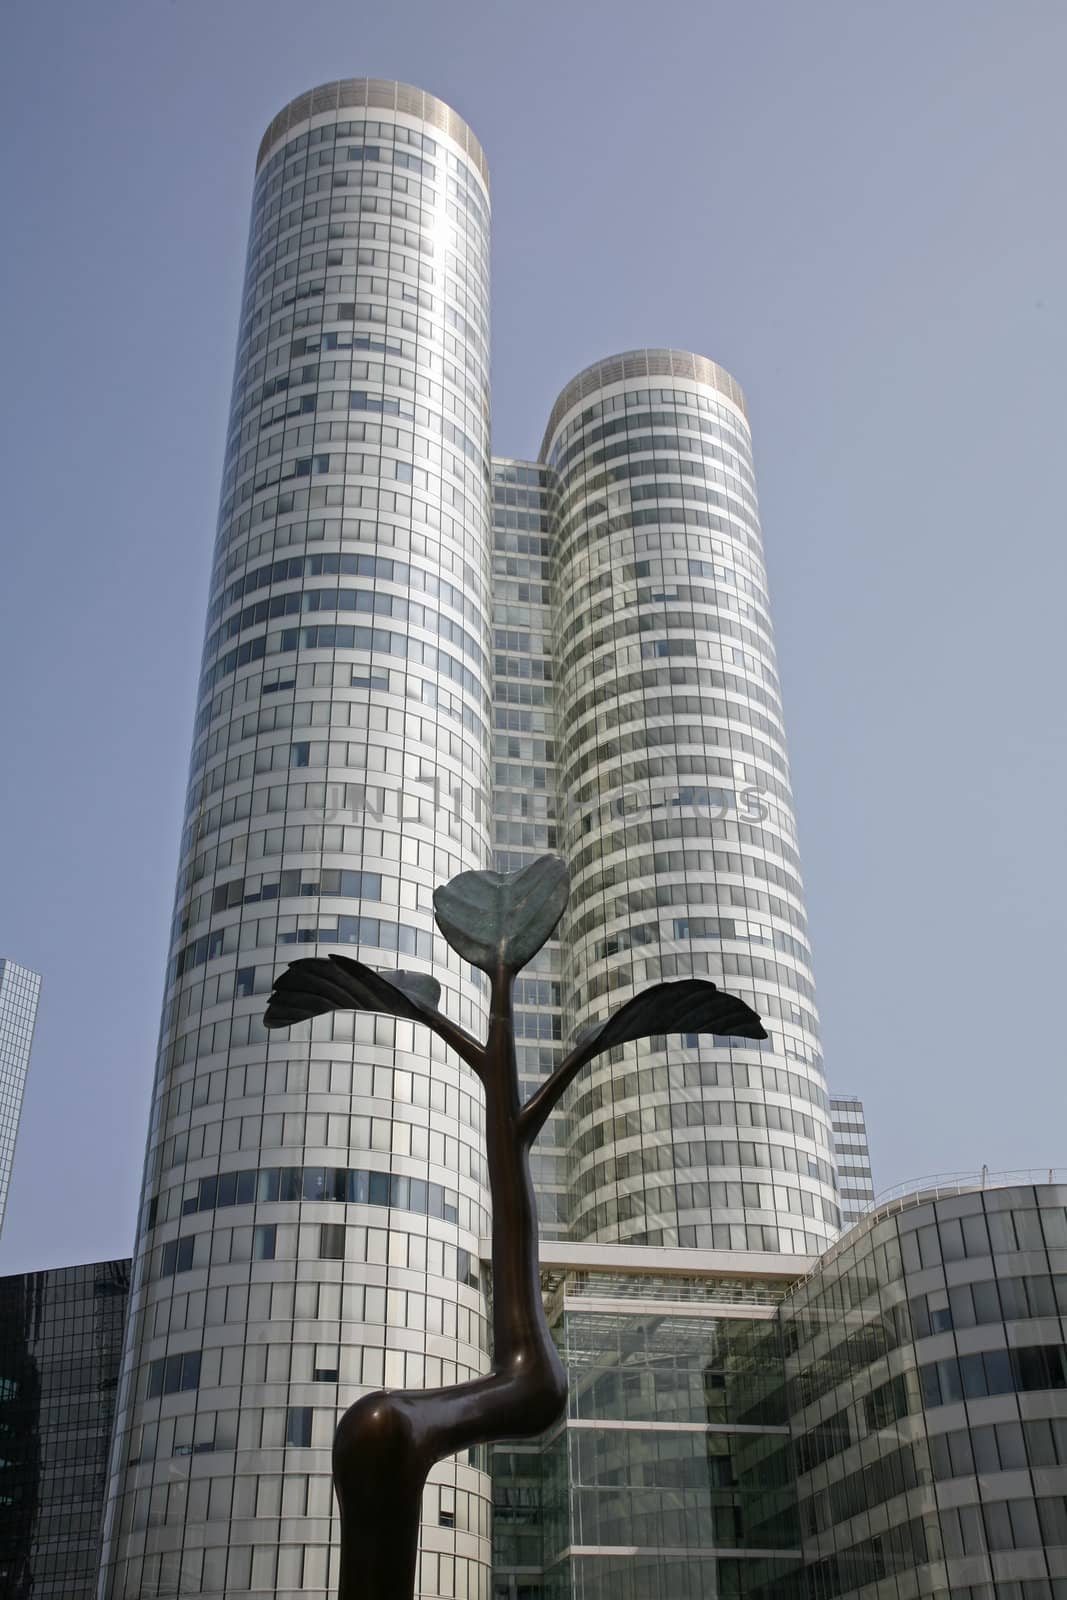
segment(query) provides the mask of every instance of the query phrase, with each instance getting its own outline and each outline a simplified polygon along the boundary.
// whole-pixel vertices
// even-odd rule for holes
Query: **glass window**
[[[930,1317],[932,1332],[938,1332],[951,1331],[954,1325],[954,1317],[946,1294],[942,1290],[928,1296],[930,1308]]]
[[[950,1443],[951,1435],[935,1435],[930,1438],[929,1445],[931,1468],[935,1482],[954,1476],[950,1451]]]
[[[972,1438],[966,1430],[956,1430],[948,1436],[950,1458],[953,1476],[970,1476],[976,1468],[972,1451]]]
[[[989,1240],[984,1216],[979,1215],[961,1218],[962,1230],[966,1253],[970,1257],[978,1257],[989,1254]]]
[[[1043,1275],[1027,1279],[1029,1310],[1031,1316],[1057,1316],[1057,1303],[1051,1278]]]
[[[298,1447],[309,1447],[311,1443],[312,1421],[313,1411],[311,1407],[288,1407],[286,1423],[286,1445]]]
[[[1018,1378],[1018,1387],[1023,1390],[1054,1389],[1064,1388],[1066,1380],[1063,1346],[1032,1346],[1017,1349],[1011,1352]]]
[[[1014,1548],[1014,1538],[1007,1502],[999,1502],[985,1505],[983,1509],[988,1547],[992,1551],[1002,1551]]]
[[[960,1221],[956,1219],[948,1219],[941,1222],[940,1227],[941,1250],[945,1261],[956,1261],[964,1258],[965,1252],[963,1235]]]
[[[1013,1216],[1018,1246],[1020,1250],[1031,1250],[1040,1251],[1044,1249],[1044,1238],[1041,1227],[1040,1214],[1035,1208],[1014,1211]]]
[[[1067,1209],[1060,1207],[1055,1208],[1044,1208],[1041,1214],[1046,1244],[1051,1248],[1062,1248],[1067,1247]]]
[[[1025,1469],[1028,1465],[1022,1426],[1017,1422],[1009,1422],[996,1425],[995,1432],[1001,1470]]]
[[[991,1473],[1001,1470],[995,1431],[994,1427],[981,1427],[974,1430],[972,1442],[974,1459],[974,1470],[980,1473]]]
[[[932,1331],[928,1299],[925,1295],[914,1297],[909,1304],[914,1338],[919,1339],[929,1336]]]
[[[995,1350],[984,1353],[983,1362],[986,1388],[978,1392],[986,1392],[990,1394],[1010,1393],[1015,1387],[1010,1353],[1006,1350]]]
[[[1019,1277],[1005,1277],[999,1281],[1000,1298],[1003,1318],[1007,1321],[1025,1318],[1030,1314],[1025,1289],[1025,1280]]]
[[[977,1354],[960,1357],[957,1363],[944,1363],[945,1367],[958,1365],[959,1379],[962,1385],[962,1395],[968,1399],[983,1396],[988,1393],[987,1378],[983,1355]],[[943,1374],[942,1386],[945,1387]]]
[[[346,1226],[341,1223],[325,1223],[320,1225],[319,1254],[319,1259],[343,1260],[345,1255]]]
[[[1053,1466],[1058,1464],[1058,1460],[1051,1423],[1045,1419],[1036,1419],[1026,1423],[1026,1439],[1032,1465],[1036,1467]]]
[[[974,1326],[976,1320],[974,1303],[970,1285],[961,1285],[949,1290],[949,1301],[953,1327],[960,1328]]]
[[[1000,1303],[996,1281],[972,1284],[971,1289],[975,1310],[976,1321],[983,1325],[1001,1320]]]
[[[1012,1526],[1014,1548],[1036,1548],[1043,1542],[1037,1514],[1037,1507],[1032,1499],[1021,1499],[1008,1502]],[[1036,1222],[1037,1212],[1027,1214],[1033,1216]]]
[[[1038,1503],[1038,1509],[1041,1525],[1042,1541],[1047,1547],[1054,1548],[1067,1546],[1067,1500],[1062,1496],[1042,1498]]]

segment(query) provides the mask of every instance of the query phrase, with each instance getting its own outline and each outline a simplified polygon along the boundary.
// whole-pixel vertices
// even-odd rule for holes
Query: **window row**
[[[274,654],[287,654],[310,649],[352,649],[399,657],[414,665],[421,665],[456,682],[484,707],[487,721],[492,712],[484,680],[446,652],[434,646],[387,629],[338,624],[285,629],[246,641],[224,655],[202,674],[199,695],[200,700],[240,667]]]
[[[674,1061],[669,1064],[651,1065],[645,1063],[635,1071],[624,1073],[612,1072],[609,1078],[579,1080],[580,1088],[572,1103],[575,1123],[603,1108],[613,1108],[624,1101],[646,1099],[649,1094],[669,1092],[673,1088],[732,1088],[764,1090],[802,1100],[826,1110],[828,1106],[826,1092],[819,1080],[779,1067],[733,1060]],[[683,1034],[680,1039],[687,1050],[708,1046],[710,1036]],[[623,1049],[619,1047],[617,1056],[604,1052],[613,1066],[623,1061]],[[730,1047],[751,1043],[730,1038]],[[827,1143],[825,1133],[819,1133],[818,1142]]]
[[[1039,1251],[1067,1246],[1067,1207],[991,1209],[964,1218],[940,1218],[937,1222],[901,1233],[901,1250],[905,1271],[915,1271],[946,1262],[1020,1251]]]
[[[637,824],[627,830],[627,851],[623,860],[583,877],[576,886],[575,899],[579,904],[638,878],[663,878],[673,874],[681,877],[703,873],[714,879],[726,875],[762,879],[790,892],[803,904],[802,884],[795,875],[758,855],[733,851],[688,848],[640,854],[628,846],[645,842],[643,837],[635,837]],[[575,878],[598,864],[604,853],[603,840],[582,849],[571,863]],[[685,834],[682,824],[692,819],[679,819],[673,825],[674,832]],[[684,888],[679,884],[675,890],[680,900],[684,897]]]
[[[324,391],[321,404],[312,390],[295,400],[292,391],[321,382],[342,382],[353,372],[351,357],[330,362],[306,362],[264,382],[260,388],[248,392],[236,420],[250,418],[258,407],[280,397],[278,415],[268,419],[305,414],[304,399],[313,401],[306,411],[330,409],[377,411],[382,414],[401,416],[459,450],[469,461],[479,466],[486,457],[470,434],[436,410],[417,405],[409,417],[410,406],[402,413],[397,400],[395,409],[363,403],[367,396],[360,390],[361,400],[353,405],[351,389],[340,393]],[[294,362],[307,354],[369,350],[408,356],[419,364],[432,365],[413,342],[403,341],[398,347],[383,338],[346,331],[322,332],[292,341],[291,357]],[[350,437],[412,450],[417,436],[408,430],[386,432],[369,426],[362,435],[349,433]],[[477,437],[485,437],[482,429]]]
[[[355,870],[294,868],[271,874],[232,879],[212,890],[211,914],[248,904],[293,897],[341,897],[376,901],[382,899],[382,874]]]
[[[297,927],[295,918],[261,918],[213,930],[180,949],[172,960],[169,981],[174,982],[189,970],[224,955],[248,948],[295,944],[337,944],[369,946],[415,956],[426,961],[434,959],[435,936],[425,930],[397,922],[351,915],[340,915],[311,926]]]
[[[573,666],[592,664],[598,653],[608,651],[618,655],[623,663],[632,658],[625,653],[623,640],[640,639],[640,659],[668,657],[713,658],[715,641],[733,640],[746,647],[757,663],[765,656],[767,666],[772,666],[774,655],[769,631],[757,631],[731,614],[714,606],[705,611],[673,611],[657,609],[634,616],[618,617],[555,652],[556,674],[561,680]],[[648,640],[645,634],[677,629],[677,636]],[[612,671],[611,662],[602,664]]]
[[[279,560],[253,570],[229,585],[213,604],[208,615],[208,626],[224,611],[247,595],[278,583],[319,576],[346,575],[365,577],[391,582],[443,598],[456,609],[476,620],[481,616],[481,608],[471,604],[464,592],[424,569],[413,564],[375,555],[337,552],[293,557]],[[470,592],[480,594],[484,587],[481,575],[463,562],[463,576]]]
[[[183,1216],[238,1205],[273,1202],[336,1202],[387,1207],[435,1217],[455,1224],[458,1220],[459,1197],[456,1191],[425,1180],[363,1169],[320,1167],[272,1167],[235,1171],[201,1179],[194,1194],[185,1199],[182,1209]]]
[[[741,491],[734,481],[710,466],[701,476],[720,485],[717,490],[689,477],[656,477],[653,482],[636,484],[620,492],[615,473],[601,473],[598,478],[583,485],[580,493],[570,498],[567,512],[556,521],[557,561],[563,564],[574,555],[573,545],[585,552],[593,543],[633,527],[683,521],[734,537],[762,559],[762,548],[758,523],[753,512],[741,503]],[[736,526],[717,514],[697,509],[707,504],[736,518]],[[651,499],[660,502],[653,508],[642,509],[633,502]],[[609,513],[609,506],[625,496],[625,509]],[[644,476],[658,469],[650,462],[640,470]],[[722,490],[729,490],[739,498],[734,499]],[[596,493],[604,495],[603,499],[591,498]]]
[[[707,974],[731,987],[734,976],[753,978],[802,995],[814,1006],[816,996],[813,982],[804,974],[765,957],[745,955],[727,951],[705,952],[691,950],[683,954],[642,955],[596,975],[573,990],[573,1005],[587,1009],[602,996],[641,983]]]
[[[911,1300],[910,1307],[914,1337],[921,1338],[943,1331],[1038,1317],[1067,1316],[1067,1274],[1040,1274],[1024,1276],[1007,1276],[931,1292]],[[1062,1210],[1041,1213],[1050,1233],[1057,1228],[1067,1234]]]
[[[573,460],[582,458],[591,447],[620,432],[662,427],[698,432],[728,445],[747,466],[751,460],[751,444],[743,424],[734,413],[705,396],[677,389],[627,391],[589,408],[569,423],[557,437],[548,458],[549,465],[559,477]],[[660,404],[669,409],[643,411],[642,407]],[[611,420],[599,424],[596,418],[610,414]]]
[[[711,741],[700,731],[707,718],[718,718],[730,728],[753,728],[781,746],[786,742],[780,719],[768,717],[745,702],[727,701],[708,694],[665,694],[659,698],[647,696],[639,701],[617,702],[614,685],[602,685],[599,716],[594,714],[592,705],[580,726],[570,709],[560,740],[560,753],[567,756],[583,754],[590,741],[597,742],[598,750],[603,749],[603,758],[663,744],[706,744]],[[628,723],[636,726],[630,733],[605,743],[609,728],[620,728]],[[647,726],[656,717],[672,717],[672,726],[665,731]],[[677,720],[687,713],[702,718],[700,723],[682,723]],[[648,738],[651,733],[659,733],[659,739]]]
[[[657,1144],[653,1134],[643,1146],[648,1152],[649,1170],[671,1170],[759,1169],[794,1173],[817,1180],[833,1193],[836,1187],[836,1171],[830,1164],[791,1145],[750,1141],[675,1141]],[[576,1176],[575,1193],[581,1197],[615,1182],[614,1168],[621,1155],[615,1155],[604,1162],[592,1165]],[[821,1215],[836,1226],[839,1220],[837,1208],[821,1196],[802,1190],[802,1207],[808,1215]],[[648,1185],[641,1203],[657,1204],[652,1185]],[[673,1210],[674,1200],[669,1192],[662,1196],[662,1204]],[[660,1169],[659,1160],[666,1160],[667,1168]],[[665,1158],[651,1152],[667,1151]]]
[[[256,784],[209,807],[205,802],[217,786],[213,776],[210,791],[207,779],[194,781],[190,788],[189,818],[183,834],[182,859],[187,861],[177,882],[179,898],[195,880],[214,870],[290,849],[297,851],[332,851],[399,859],[398,829],[368,832],[363,843],[342,828],[346,813],[349,820],[365,815],[379,825],[386,816],[397,821],[410,813],[402,787],[331,782]],[[222,827],[254,817],[298,812],[327,813],[327,821],[242,834],[200,853],[192,863],[186,860],[193,847]],[[408,779],[419,776],[425,756],[411,754],[420,765],[405,764],[404,750],[388,741],[370,740],[361,744],[375,770]],[[484,805],[484,784],[469,785],[454,777],[464,808],[476,816]],[[442,829],[441,858],[446,864],[436,874],[447,879],[459,870],[454,853],[444,845],[447,832]],[[254,776],[248,761],[244,767],[226,767],[226,782],[239,782]],[[441,762],[441,747],[434,753]],[[353,683],[360,674],[352,670]]]
[[[991,1395],[1067,1388],[1067,1347],[1056,1344],[1024,1346],[955,1357],[921,1366],[919,1372],[924,1406],[930,1408]]]
[[[484,675],[489,673],[488,660],[478,641],[460,625],[431,608],[405,598],[375,590],[334,588],[291,591],[255,603],[234,616],[205,641],[204,660],[209,660],[224,641],[251,627],[281,616],[325,611],[342,613],[346,611],[388,618],[422,628],[456,645],[479,666]],[[455,590],[458,609],[464,605],[463,598]]]

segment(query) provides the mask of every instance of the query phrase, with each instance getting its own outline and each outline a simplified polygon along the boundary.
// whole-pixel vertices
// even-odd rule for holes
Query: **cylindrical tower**
[[[326,85],[290,103],[270,125],[259,152],[218,536],[211,587],[107,1518],[101,1594],[111,1600],[180,1594],[327,1597],[337,1583],[329,1450],[338,1414],[368,1387],[451,1384],[487,1369],[485,1315],[477,1249],[488,1230],[479,1092],[470,1073],[423,1030],[382,1017],[341,1013],[268,1037],[259,1023],[274,972],[292,958],[340,949],[383,968],[433,969],[449,1013],[480,1034],[486,1025],[484,989],[435,932],[430,893],[437,882],[488,862],[489,634],[488,170],[477,140],[450,107],[417,89],[364,78]],[[488,1479],[467,1459],[442,1463],[428,1488],[419,1595],[488,1595]]]
[[[585,1070],[571,1094],[572,1235],[595,1241],[815,1252],[833,1238],[839,1222],[828,1101],[823,1076],[780,701],[745,406],[737,382],[710,360],[682,352],[646,349],[605,360],[581,373],[560,395],[550,418],[541,457],[558,475],[553,522],[557,757],[561,840],[575,875],[563,936],[564,1035],[602,1018],[651,982],[706,975],[757,1008],[771,1036],[764,1044],[673,1035],[618,1047]]]

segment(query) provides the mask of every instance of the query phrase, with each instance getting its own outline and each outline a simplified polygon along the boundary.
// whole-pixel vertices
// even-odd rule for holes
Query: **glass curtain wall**
[[[912,1600],[1066,1600],[1067,1580],[1067,1188],[1045,1185],[974,1190],[949,1197],[913,1195],[885,1206],[851,1231],[780,1310],[806,1577],[802,1588],[762,1590],[766,1600]]]

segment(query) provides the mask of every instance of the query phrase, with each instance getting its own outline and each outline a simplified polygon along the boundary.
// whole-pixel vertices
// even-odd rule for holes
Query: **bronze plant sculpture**
[[[563,1414],[567,1391],[565,1372],[550,1334],[540,1294],[536,1213],[528,1160],[531,1144],[568,1085],[591,1058],[617,1044],[661,1033],[703,1032],[765,1038],[758,1014],[707,980],[661,982],[625,1004],[609,1019],[583,1031],[560,1066],[523,1105],[519,1102],[511,996],[516,975],[550,937],[565,909],[569,891],[569,870],[560,858],[546,855],[516,874],[467,871],[434,892],[435,917],[441,933],[459,955],[489,975],[492,984],[489,1035],[484,1046],[437,1010],[441,986],[431,977],[409,972],[384,973],[341,955],[295,961],[276,982],[264,1020],[268,1028],[284,1027],[336,1008],[372,1011],[423,1023],[450,1045],[481,1081],[485,1093],[487,1156],[492,1205],[493,1353],[489,1375],[448,1389],[372,1392],[344,1413],[334,1438],[333,1474],[341,1521],[340,1600],[411,1600],[415,1579],[421,1495],[433,1463],[477,1443],[537,1435]]]

